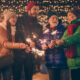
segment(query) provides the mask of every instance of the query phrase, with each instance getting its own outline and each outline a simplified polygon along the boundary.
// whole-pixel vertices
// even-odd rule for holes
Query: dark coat
[[[67,67],[66,60],[63,47],[56,47],[52,49],[50,49],[48,48],[45,52],[46,66],[49,68],[66,68]],[[61,38],[65,30],[64,25],[63,27],[62,23],[60,19],[59,22],[58,26],[56,26],[54,30],[52,28],[51,30],[48,24],[47,28],[49,31],[45,33],[45,30],[43,33],[43,39],[47,39],[47,44],[52,40],[62,39]],[[55,32],[57,33],[54,33]],[[53,33],[55,34],[52,34]]]
[[[39,38],[42,32],[42,27],[38,22],[36,18],[33,18],[27,15],[27,14],[23,14],[25,15],[19,18],[18,17],[18,21],[16,25],[17,26],[16,29],[16,42],[22,42],[26,43],[26,38],[31,37],[32,39],[32,33],[36,34],[37,35],[37,39],[36,38],[35,43],[38,38]],[[15,56],[22,58],[23,58],[27,55],[29,54],[25,53],[25,51],[23,50],[16,50],[15,52]]]

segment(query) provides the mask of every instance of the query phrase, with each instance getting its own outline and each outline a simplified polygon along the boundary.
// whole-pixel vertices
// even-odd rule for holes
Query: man
[[[39,12],[39,8],[35,2],[31,1],[27,6],[27,13],[22,16],[19,20],[17,24],[18,28],[17,26],[16,42],[23,42],[28,43],[30,47],[32,47],[37,46],[35,44],[37,39],[39,38],[42,32],[42,27],[39,23],[38,25],[37,16]],[[33,71],[34,67],[34,55],[31,53],[30,52],[28,53],[24,51],[20,50],[16,50],[14,56],[15,54],[15,61],[13,69],[14,71],[13,72],[14,76],[14,80],[20,80],[22,68],[24,64],[25,79],[26,80],[32,80]],[[31,38],[33,40],[29,42],[30,43],[26,42],[27,38]]]
[[[58,20],[58,16],[56,12],[50,11],[48,13],[48,21],[49,25],[45,27],[48,28],[43,32],[43,36],[42,40],[46,40],[46,42],[42,44],[42,49],[46,50],[45,51],[45,56],[46,64],[49,74],[49,76],[50,80],[65,80],[65,69],[67,68],[66,57],[65,56],[63,47],[55,47],[56,43],[55,45],[55,40],[60,39],[61,39],[62,36],[65,30],[64,25],[63,27],[62,22],[59,18]]]

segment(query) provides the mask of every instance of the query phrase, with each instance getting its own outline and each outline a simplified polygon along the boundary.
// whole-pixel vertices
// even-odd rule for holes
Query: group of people
[[[58,14],[57,12],[49,11],[47,17],[48,15],[48,25],[47,25],[45,30],[43,30],[43,28],[38,22],[37,17],[39,13],[39,6],[34,1],[30,1],[27,6],[27,12],[21,17],[17,17],[16,13],[14,11],[8,10],[4,10],[3,14],[3,18],[0,22],[0,78],[3,76],[3,80],[11,80],[11,75],[13,76],[13,80],[21,80],[21,78],[23,67],[24,67],[25,80],[32,80],[33,74],[34,73],[35,59],[34,55],[32,52],[32,48],[36,47],[41,50],[44,50],[45,52],[45,62],[49,75],[49,79],[51,80],[69,80],[68,78],[66,79],[66,75],[70,73],[69,72],[65,73],[67,71],[65,70],[70,70],[71,74],[71,79],[74,80],[80,80],[80,75],[79,77],[80,71],[80,28],[80,11],[77,9],[70,10],[67,14],[67,24],[68,25],[64,26],[61,20],[60,18],[59,20]],[[27,42],[27,39],[31,39],[30,38],[32,39]],[[65,77],[62,79],[62,77],[61,76]],[[1,75],[2,73],[2,76]]]

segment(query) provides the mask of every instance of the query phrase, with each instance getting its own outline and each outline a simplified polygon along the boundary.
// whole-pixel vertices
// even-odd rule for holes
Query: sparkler
[[[56,35],[54,34],[60,33],[56,30],[52,32],[51,31],[51,35]],[[47,29],[42,33],[45,34],[46,34],[50,32],[50,31],[51,30]]]
[[[47,43],[47,39],[39,39],[40,43],[42,44],[46,44]]]
[[[26,38],[26,42],[28,42],[28,43],[32,42],[31,38]]]
[[[26,42],[31,43],[29,42],[33,42],[31,41],[37,38],[37,36],[33,33],[32,32],[32,37],[30,37],[26,38]]]
[[[32,35],[33,39],[36,39],[37,37],[33,32]]]
[[[45,52],[42,50],[40,50],[34,47],[33,49],[32,47],[32,52],[40,56],[43,56]]]
[[[52,32],[51,35],[57,35],[55,34],[60,33],[56,30]]]
[[[32,53],[36,54],[40,56],[44,55],[44,51],[42,50],[40,50],[35,47],[31,48]],[[30,37],[26,38],[26,41],[29,45],[32,41],[32,40],[37,38],[37,37],[33,32],[32,34],[32,38]],[[45,43],[47,41],[45,40],[41,40],[42,43]]]
[[[44,31],[43,34],[45,34],[49,32],[49,29],[48,29]]]

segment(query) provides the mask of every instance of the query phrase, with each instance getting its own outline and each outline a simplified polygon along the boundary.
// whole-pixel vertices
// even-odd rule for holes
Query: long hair
[[[8,37],[9,41],[12,41],[11,32],[11,26],[8,20],[7,23],[7,29]]]

